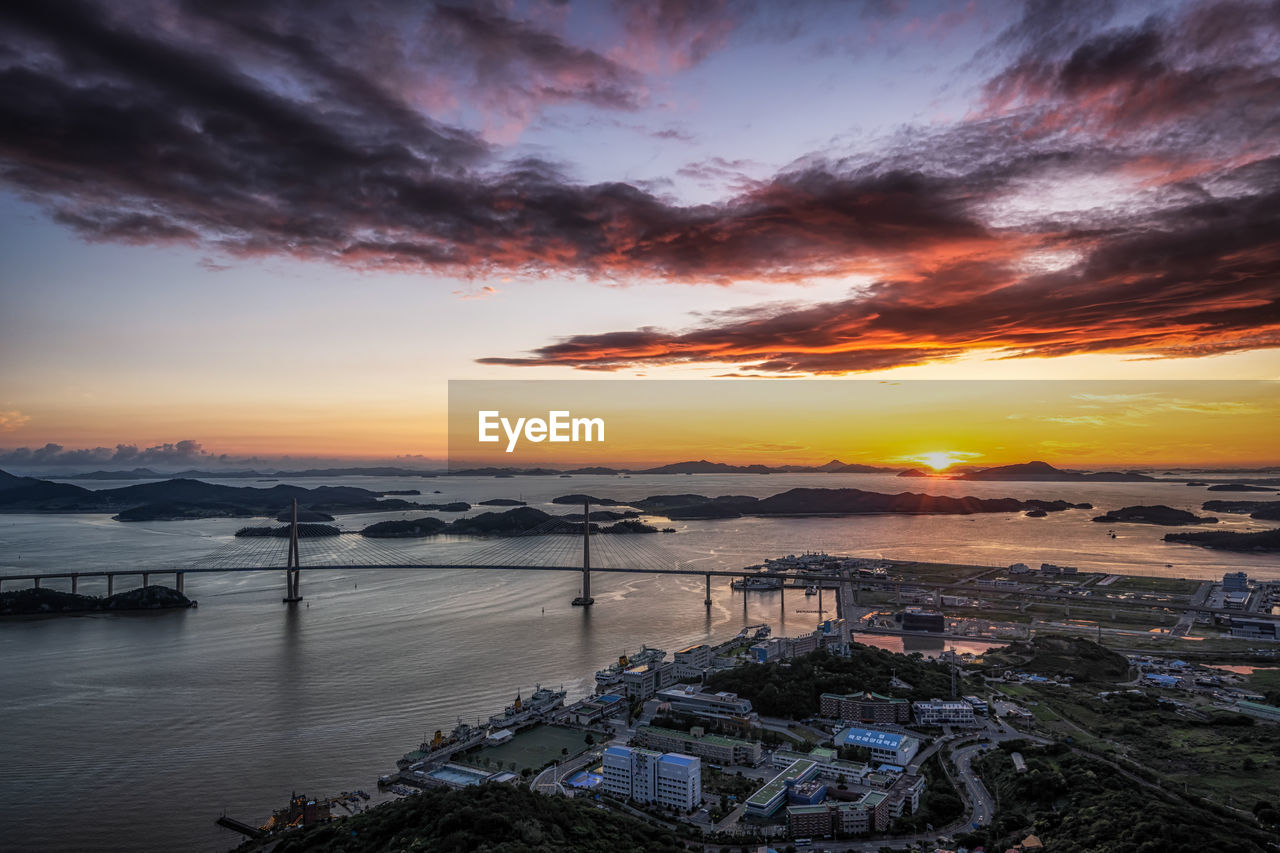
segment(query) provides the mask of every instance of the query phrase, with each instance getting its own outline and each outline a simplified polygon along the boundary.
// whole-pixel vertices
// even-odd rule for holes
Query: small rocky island
[[[234,535],[238,537],[289,537],[291,528],[290,524],[278,527],[248,527],[240,528]],[[333,525],[306,523],[308,524],[298,523],[298,538],[311,538],[337,536],[341,534],[341,530]]]
[[[1092,521],[1103,523],[1137,523],[1167,526],[1179,526],[1197,524],[1217,523],[1217,517],[1197,516],[1191,512],[1172,508],[1165,505],[1131,506],[1109,511],[1104,515],[1094,517]]]
[[[33,588],[0,592],[0,616],[75,614],[75,613],[152,611],[195,607],[197,603],[176,590],[161,585],[152,585],[104,597],[90,596],[43,588]]]

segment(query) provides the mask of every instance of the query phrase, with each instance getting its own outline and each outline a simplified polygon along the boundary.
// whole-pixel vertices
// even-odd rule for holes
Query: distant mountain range
[[[1112,471],[1088,472],[1058,468],[1046,462],[1036,461],[994,467],[956,466],[940,472],[843,462],[836,458],[820,465],[776,465],[754,464],[740,465],[702,459],[684,461],[646,468],[595,466],[566,469],[531,467],[492,466],[438,470],[389,466],[317,468],[290,471],[245,469],[220,471],[192,469],[176,472],[163,472],[148,468],[114,471],[102,470],[71,474],[41,475],[56,481],[77,480],[124,481],[178,479],[223,480],[232,479],[271,481],[283,478],[314,478],[358,476],[379,477],[428,478],[447,476],[498,477],[523,476],[579,476],[750,474],[828,473],[833,474],[895,474],[900,477],[949,479],[977,481],[1103,482],[1134,482],[1185,481],[1186,477],[1170,473],[1161,478],[1134,471]],[[1266,485],[1280,483],[1280,479],[1253,479],[1247,482]],[[1220,483],[1244,482],[1219,480]]]

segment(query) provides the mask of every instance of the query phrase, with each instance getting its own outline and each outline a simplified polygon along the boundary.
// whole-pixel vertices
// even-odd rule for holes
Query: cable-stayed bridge
[[[710,608],[712,578],[746,579],[760,575],[748,569],[708,569],[680,559],[662,547],[660,535],[628,533],[592,534],[589,524],[556,516],[531,529],[512,535],[483,538],[442,534],[424,539],[369,538],[352,529],[328,536],[306,536],[308,526],[296,523],[296,506],[293,522],[275,535],[240,537],[187,564],[110,567],[87,571],[0,575],[0,588],[17,583],[38,587],[51,580],[69,580],[71,592],[77,592],[80,579],[106,578],[108,596],[114,591],[116,578],[139,578],[145,587],[153,576],[173,576],[176,590],[183,592],[185,574],[285,571],[285,604],[303,601],[301,582],[303,572],[391,569],[410,571],[464,570],[581,572],[580,594],[572,600],[574,605],[591,606],[591,573],[630,573],[705,577],[705,605]],[[789,579],[801,586],[816,585],[819,594],[818,611],[823,613],[822,592],[836,590],[836,616],[858,605],[862,589],[890,588],[901,598],[902,580],[885,577],[854,577],[846,570]],[[1137,599],[1105,601],[1113,609],[1154,609],[1280,621],[1280,614],[1212,608],[1198,600],[1183,604]],[[1072,603],[1085,604],[1079,597],[1063,592],[1027,588],[1005,593],[1024,603],[1035,601],[1063,603],[1068,612]],[[991,594],[967,580],[958,582],[912,581],[909,586],[939,595],[947,591]],[[757,588],[785,595],[787,578],[775,575],[778,584]],[[590,518],[590,508],[584,504],[583,520]]]

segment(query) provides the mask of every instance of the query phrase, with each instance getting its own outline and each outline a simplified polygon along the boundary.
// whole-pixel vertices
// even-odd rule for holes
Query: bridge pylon
[[[289,545],[286,572],[286,593],[282,601],[287,604],[294,604],[303,600],[300,591],[300,567],[298,525],[298,511],[297,502],[295,498],[292,503],[292,514],[290,526]]]
[[[583,567],[582,594],[571,601],[572,606],[588,607],[594,604],[594,599],[591,595],[590,578],[590,533],[589,510],[589,499],[584,499],[583,528]]]

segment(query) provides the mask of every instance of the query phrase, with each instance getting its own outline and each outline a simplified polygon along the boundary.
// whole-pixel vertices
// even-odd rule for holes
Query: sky
[[[418,459],[445,455],[448,379],[790,378],[841,382],[928,379],[1278,379],[1280,361],[1280,2],[701,2],[195,2],[65,2],[7,2],[0,12],[0,465],[43,454],[49,464],[266,459]]]

